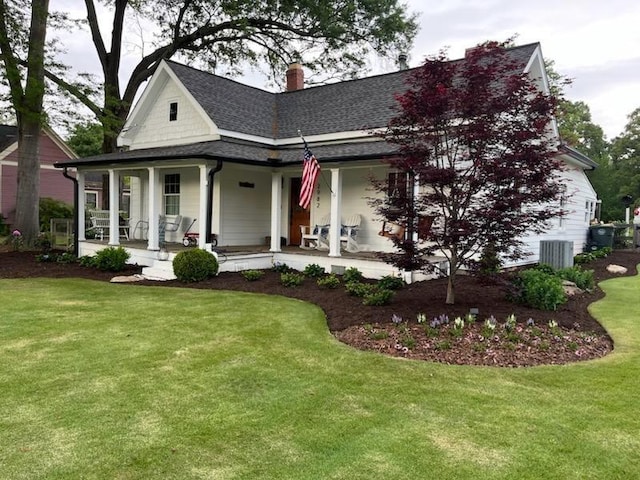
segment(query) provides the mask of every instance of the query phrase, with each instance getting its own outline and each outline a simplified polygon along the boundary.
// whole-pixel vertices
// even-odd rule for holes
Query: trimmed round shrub
[[[185,282],[199,282],[216,275],[218,271],[218,263],[214,255],[202,249],[191,249],[180,252],[176,255],[173,261],[173,267],[174,273],[179,280]]]

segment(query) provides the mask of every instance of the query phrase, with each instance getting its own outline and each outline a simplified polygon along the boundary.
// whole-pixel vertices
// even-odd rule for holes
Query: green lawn
[[[239,293],[108,284],[81,280],[1,280],[0,289],[0,479],[276,479],[640,479],[640,277],[613,279],[602,284],[608,296],[592,308],[616,340],[615,352],[601,360],[565,366],[512,369],[449,366],[389,358],[352,349],[335,341],[328,331],[321,311],[315,306],[291,299]]]

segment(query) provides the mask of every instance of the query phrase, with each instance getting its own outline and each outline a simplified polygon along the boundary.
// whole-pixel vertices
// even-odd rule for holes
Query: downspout
[[[79,221],[79,213],[78,211],[79,199],[78,182],[76,178],[69,175],[67,169],[69,167],[64,167],[63,176],[73,181],[74,185],[74,230],[74,234],[73,253],[76,257],[78,255],[79,247],[78,249],[79,243],[78,238],[80,230],[78,225]]]
[[[207,243],[212,243],[213,239],[212,236],[211,227],[213,212],[213,206],[214,178],[215,174],[221,170],[223,166],[223,163],[221,159],[218,159],[216,167],[210,170],[208,176],[208,186],[207,209],[206,228],[205,232]]]

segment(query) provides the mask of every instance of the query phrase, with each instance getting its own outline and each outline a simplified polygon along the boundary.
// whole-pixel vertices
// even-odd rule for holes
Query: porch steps
[[[173,270],[172,258],[170,256],[169,260],[162,261],[160,260],[153,260],[153,265],[142,268],[142,274],[146,279],[151,280],[157,280],[162,281],[169,280],[173,280],[177,278],[174,273]]]

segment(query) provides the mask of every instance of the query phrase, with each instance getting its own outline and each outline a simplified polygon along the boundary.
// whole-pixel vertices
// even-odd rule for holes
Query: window
[[[98,193],[95,191],[85,191],[85,208],[88,209],[96,209],[98,204]]]
[[[178,215],[180,211],[180,174],[167,174],[164,178],[164,211],[165,215]]]
[[[592,200],[587,200],[585,203],[585,223],[589,224],[591,221],[595,219],[596,202]]]
[[[562,209],[562,213],[559,217],[559,228],[562,229],[565,227],[566,221],[566,213],[567,213],[566,209],[568,200],[566,195],[563,194],[560,198],[559,204],[561,211]]]
[[[171,102],[169,106],[169,121],[175,121],[177,120],[178,110],[178,103],[176,102]]]

